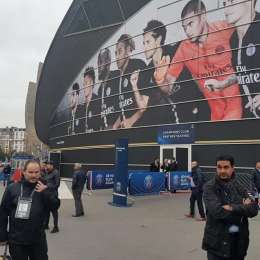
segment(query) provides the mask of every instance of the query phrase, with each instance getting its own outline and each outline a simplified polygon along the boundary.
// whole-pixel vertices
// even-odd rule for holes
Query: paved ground
[[[156,196],[136,197],[134,206],[130,208],[120,208],[112,207],[107,204],[111,199],[111,190],[96,191],[90,196],[84,194],[84,202],[86,210],[86,216],[82,218],[71,218],[74,208],[72,200],[62,200],[62,205],[60,211],[60,233],[56,234],[48,234],[49,252],[49,260],[81,260],[85,259],[90,260],[164,260],[168,259],[185,260],[201,260],[205,259],[205,254],[201,249],[201,241],[204,227],[204,223],[194,221],[183,217],[186,212],[188,202],[189,194],[165,195]],[[260,255],[259,251],[260,231],[260,215],[250,222],[251,238],[251,243],[247,260],[258,260]]]

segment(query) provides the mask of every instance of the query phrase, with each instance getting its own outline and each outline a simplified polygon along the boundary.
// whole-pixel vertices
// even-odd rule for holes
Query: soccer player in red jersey
[[[182,41],[172,60],[169,69],[167,66],[170,62],[170,56],[163,57],[160,65],[156,70],[154,75],[157,83],[162,88],[160,89],[169,95],[172,95],[171,89],[185,66],[189,69],[193,78],[197,83],[200,90],[208,101],[211,111],[211,121],[220,120],[241,119],[242,113],[242,108],[239,88],[235,74],[233,69],[231,60],[232,56],[230,45],[230,40],[231,36],[234,31],[227,22],[223,21],[208,23],[206,15],[206,8],[203,2],[198,0],[191,0],[186,5],[183,10],[181,15],[183,28],[188,39]],[[220,89],[217,91],[211,91],[211,89]]]

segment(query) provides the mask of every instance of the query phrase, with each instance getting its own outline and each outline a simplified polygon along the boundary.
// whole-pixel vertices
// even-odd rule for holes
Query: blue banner
[[[127,206],[127,197],[128,177],[128,139],[119,139],[116,143],[116,150],[115,175],[114,181],[113,198],[113,203],[114,205],[123,206]]]
[[[161,127],[158,129],[157,136],[157,140],[158,144],[190,144],[194,143],[195,139],[194,126],[191,124],[186,124],[184,125],[175,125],[167,127]]]
[[[165,187],[165,177],[164,173],[156,172],[134,172],[136,173],[132,173],[129,183],[129,193],[132,195],[142,195],[155,194],[159,194]]]
[[[177,190],[186,190],[191,188],[190,181],[188,177],[192,176],[190,172],[175,171],[177,172],[173,172],[169,173],[169,187],[168,187],[170,191]]]
[[[90,189],[108,189],[113,188],[114,182],[114,172],[112,171],[92,171],[90,177]]]

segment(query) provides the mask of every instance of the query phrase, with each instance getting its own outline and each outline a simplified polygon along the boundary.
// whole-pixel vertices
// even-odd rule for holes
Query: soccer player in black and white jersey
[[[89,133],[100,130],[100,109],[98,97],[93,93],[93,89],[95,82],[95,72],[93,67],[89,67],[85,69],[84,75],[84,79],[83,83],[84,87],[84,92],[85,100],[84,104],[82,104],[78,106],[80,111],[81,116],[79,126],[81,134],[82,133]]]
[[[101,124],[100,129],[102,130],[111,129],[113,126],[118,116],[116,112],[115,100],[117,99],[116,95],[118,90],[117,88],[119,80],[119,70],[113,71],[110,70],[111,62],[111,54],[110,49],[106,48],[101,50],[100,51],[98,57],[98,78],[100,82],[100,86],[98,91],[98,95],[100,99],[101,113]]]
[[[255,9],[257,0],[246,1],[242,0],[223,0],[223,4],[226,8],[224,9],[227,21],[236,26],[236,30],[233,34],[231,40],[232,56],[232,63],[237,72],[238,82],[241,88],[241,93],[243,95],[243,118],[260,118],[260,32],[259,34],[260,26],[260,14]]]
[[[74,135],[76,132],[77,134],[77,128],[79,124],[79,109],[78,111],[79,100],[80,88],[78,83],[74,83],[72,87],[72,90],[70,94],[70,103],[71,113],[70,124],[68,128],[68,134],[70,135]]]
[[[118,40],[116,45],[116,49],[115,53],[117,66],[120,72],[119,85],[119,90],[118,103],[117,101],[119,111],[121,112],[114,125],[113,124],[113,129],[124,128],[129,128],[136,125],[138,121],[142,116],[147,107],[148,100],[148,96],[144,95],[142,91],[147,85],[147,80],[143,71],[147,67],[144,61],[140,59],[130,58],[132,51],[135,50],[135,43],[131,36],[127,34],[122,34]]]

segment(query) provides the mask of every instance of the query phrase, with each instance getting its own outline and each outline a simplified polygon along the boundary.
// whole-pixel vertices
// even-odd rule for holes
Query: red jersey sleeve
[[[168,70],[168,74],[176,78],[178,78],[183,69],[185,64],[184,63],[185,58],[184,53],[184,47],[183,43],[181,43],[178,48],[175,54],[172,59],[171,63]]]

